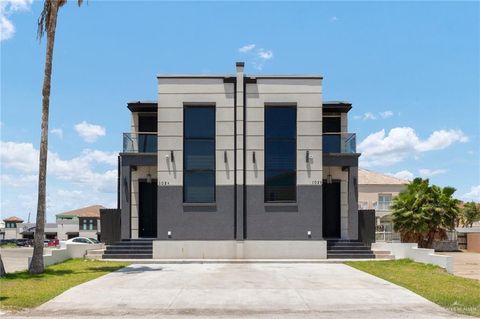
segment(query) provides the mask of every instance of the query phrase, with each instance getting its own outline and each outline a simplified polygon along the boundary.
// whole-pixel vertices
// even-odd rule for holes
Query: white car
[[[76,237],[66,241],[67,244],[98,244],[100,243],[97,239],[84,237]]]

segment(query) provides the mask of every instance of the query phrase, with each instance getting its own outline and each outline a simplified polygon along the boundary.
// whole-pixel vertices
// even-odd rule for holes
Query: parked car
[[[101,243],[97,240],[93,238],[81,237],[76,237],[66,241],[67,244],[98,244]]]
[[[47,246],[48,244],[48,247],[56,247],[60,245],[60,243],[58,239],[52,239],[48,242]]]
[[[20,247],[27,247],[31,245],[32,244],[32,240],[30,239],[16,239],[16,245]]]

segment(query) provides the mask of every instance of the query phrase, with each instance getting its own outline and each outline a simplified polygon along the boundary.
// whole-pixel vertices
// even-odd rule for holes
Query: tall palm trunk
[[[0,254],[0,277],[4,277],[6,274],[5,268],[4,267],[3,261]]]
[[[46,214],[46,184],[48,141],[48,131],[49,105],[51,82],[53,55],[57,17],[59,7],[57,1],[51,1],[51,8],[52,12],[49,16],[49,27],[47,31],[47,40],[46,55],[43,86],[42,93],[42,113],[41,136],[39,162],[38,202],[37,207],[36,226],[34,236],[34,247],[33,254],[29,270],[30,274],[38,274],[44,271],[43,253],[44,249],[44,234]]]

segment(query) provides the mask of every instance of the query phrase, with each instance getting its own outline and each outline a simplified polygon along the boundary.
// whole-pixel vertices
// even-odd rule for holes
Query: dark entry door
[[[144,238],[157,238],[157,184],[156,180],[152,180],[150,183],[146,181],[139,181],[139,237]]]
[[[323,183],[323,238],[340,238],[340,181],[332,181],[332,183],[327,183],[325,180]]]

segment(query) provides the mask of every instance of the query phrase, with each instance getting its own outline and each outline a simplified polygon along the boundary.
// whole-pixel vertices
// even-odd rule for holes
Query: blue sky
[[[60,12],[55,47],[50,116],[50,156],[48,184],[48,219],[52,220],[55,213],[96,203],[114,207],[116,203],[116,156],[122,145],[122,132],[129,130],[129,113],[126,107],[127,100],[156,99],[156,73],[234,73],[234,61],[245,61],[247,74],[319,73],[324,76],[324,100],[350,100],[354,107],[350,113],[349,131],[357,133],[357,144],[362,153],[362,167],[403,177],[421,176],[430,178],[434,184],[456,186],[458,198],[480,200],[479,2],[383,2],[239,3],[227,2],[187,3],[90,1],[79,9],[72,0]],[[3,217],[13,215],[26,218],[31,211],[33,221],[36,208],[36,175],[40,128],[41,94],[46,40],[36,40],[36,22],[42,7],[42,2],[27,0],[5,0],[1,7],[1,173],[0,212]]]

